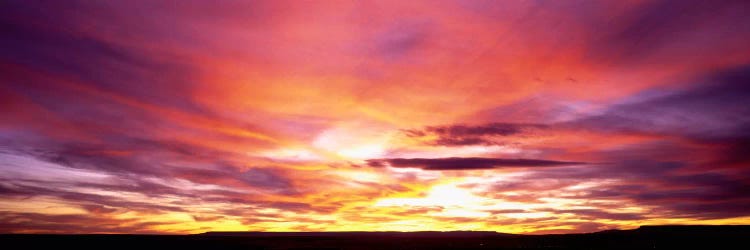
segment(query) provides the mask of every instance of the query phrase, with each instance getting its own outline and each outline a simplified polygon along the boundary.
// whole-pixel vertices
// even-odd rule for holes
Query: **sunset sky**
[[[0,0],[0,233],[197,233],[209,231],[374,231],[475,230],[533,234],[587,232],[655,224],[750,224],[750,1],[701,1],[695,0],[631,1],[545,0],[472,1],[46,1]]]

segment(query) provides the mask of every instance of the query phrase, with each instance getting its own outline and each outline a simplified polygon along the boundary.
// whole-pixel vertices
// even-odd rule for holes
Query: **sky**
[[[661,224],[750,224],[750,17],[749,1],[658,0],[476,1],[65,1],[3,0],[0,9],[0,233],[139,233],[180,234],[214,231],[425,231],[474,230],[532,234],[589,232]]]

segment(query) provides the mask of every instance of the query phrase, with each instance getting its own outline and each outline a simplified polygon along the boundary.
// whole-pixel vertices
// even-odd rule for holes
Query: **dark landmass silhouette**
[[[750,241],[750,226],[746,225],[737,226],[645,226],[631,230],[610,230],[592,233],[572,234],[528,235],[510,234],[482,231],[463,231],[441,232],[432,231],[416,232],[210,232],[192,235],[138,235],[116,234],[112,235],[100,234],[75,235],[25,234],[0,234],[0,244],[21,249],[54,248],[74,249],[139,248],[192,249],[358,249],[506,249],[745,249]]]
[[[406,232],[380,231],[369,232],[365,231],[319,232],[238,232],[234,231],[226,232],[219,231],[217,232],[207,232],[198,235],[211,236],[233,236],[256,237],[360,237],[364,236],[371,237],[460,237],[480,237],[503,236],[514,235],[512,234],[506,234],[493,231],[428,231]]]

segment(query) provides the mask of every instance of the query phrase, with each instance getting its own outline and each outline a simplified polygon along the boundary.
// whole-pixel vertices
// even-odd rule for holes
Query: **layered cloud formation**
[[[488,230],[518,233],[584,232],[649,224],[745,224],[750,222],[750,55],[748,1],[661,1],[395,1],[312,3],[273,1],[229,1],[210,4],[202,1],[2,1],[0,9],[0,232],[65,233],[192,233],[216,230],[300,231],[393,230]]]

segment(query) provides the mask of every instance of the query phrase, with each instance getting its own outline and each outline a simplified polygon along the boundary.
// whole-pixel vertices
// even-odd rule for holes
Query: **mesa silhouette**
[[[130,247],[149,248],[162,247],[172,249],[364,249],[530,249],[673,249],[677,248],[730,249],[740,249],[750,238],[750,226],[645,226],[632,230],[610,230],[592,233],[575,234],[526,235],[479,231],[462,231],[440,232],[433,231],[415,232],[210,232],[192,235],[42,235],[26,234],[8,234],[0,236],[0,242],[15,246],[22,246],[27,249],[46,248],[50,246],[78,249],[98,249],[110,247]]]

